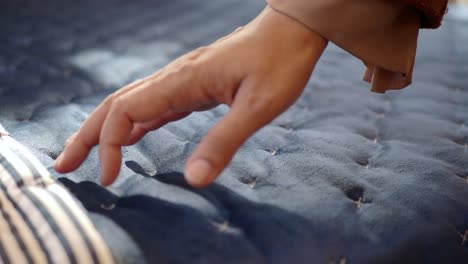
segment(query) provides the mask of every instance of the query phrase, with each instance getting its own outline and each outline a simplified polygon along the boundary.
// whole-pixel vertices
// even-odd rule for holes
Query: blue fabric
[[[468,81],[466,73],[468,68],[468,34],[464,22],[448,19],[439,31],[422,31],[413,86],[403,91],[380,95],[369,93],[367,84],[359,79],[362,67],[352,56],[332,45],[328,48],[304,94],[290,110],[260,131],[243,146],[229,167],[212,187],[200,190],[188,188],[181,175],[184,162],[207,131],[227,110],[225,106],[191,116],[148,135],[137,145],[125,149],[121,176],[108,190],[98,186],[99,168],[95,150],[81,169],[65,176],[55,174],[79,199],[118,260],[125,263],[447,263],[465,263],[468,258],[468,150]],[[152,72],[183,53],[233,30],[255,16],[264,6],[264,1],[221,0],[212,2],[183,0],[173,1],[56,1],[0,3],[0,39],[8,41],[0,41],[0,122],[19,140],[32,149],[36,155],[50,170],[67,137],[76,131],[92,109],[107,95],[128,82]]]

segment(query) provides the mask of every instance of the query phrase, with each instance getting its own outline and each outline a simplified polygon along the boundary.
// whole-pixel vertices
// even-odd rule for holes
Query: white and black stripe
[[[64,187],[55,181],[35,157],[24,147],[6,134],[0,124],[0,263],[61,263],[65,264],[84,263],[115,263],[110,251],[94,227],[81,206]]]

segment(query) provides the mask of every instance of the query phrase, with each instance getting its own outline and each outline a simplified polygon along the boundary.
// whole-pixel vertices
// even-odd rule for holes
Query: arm
[[[237,150],[256,131],[270,122],[295,102],[302,92],[329,39],[365,61],[368,67],[366,79],[372,82],[372,90],[382,92],[388,89],[402,88],[410,83],[416,46],[417,35],[421,16],[407,5],[387,0],[323,0],[305,1],[269,0],[271,7],[267,7],[257,18],[243,28],[208,46],[191,52],[144,79],[133,83],[110,95],[88,118],[78,132],[67,141],[65,149],[56,162],[55,169],[65,174],[78,168],[94,146],[99,145],[102,184],[112,184],[119,173],[122,155],[121,147],[135,143],[148,132],[159,128],[170,122],[183,118],[195,111],[203,111],[221,104],[230,105],[230,111],[207,134],[186,163],[185,174],[187,181],[194,186],[205,186],[211,183],[229,163]]]
[[[307,83],[315,65],[327,43],[325,39],[296,21],[267,7],[258,17],[244,27],[210,45],[191,52],[174,61],[161,70],[143,79],[124,87],[108,97],[88,118],[77,133],[67,141],[65,149],[56,162],[55,169],[59,172],[66,173],[76,169],[80,166],[94,146],[99,145],[99,155],[101,167],[101,182],[106,185],[111,184],[116,178],[119,172],[122,158],[121,148],[138,141],[148,132],[159,128],[169,122],[183,118],[195,111],[203,111],[221,104],[230,105],[230,111],[207,134],[186,163],[185,174],[187,181],[194,186],[205,186],[211,183],[229,163],[237,150],[253,133],[271,121],[295,102]]]

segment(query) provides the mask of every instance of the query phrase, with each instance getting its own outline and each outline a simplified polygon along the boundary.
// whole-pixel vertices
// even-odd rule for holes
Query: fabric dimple
[[[0,80],[0,121],[16,139],[28,147],[45,166],[84,206],[84,211],[119,263],[214,263],[279,264],[320,262],[325,263],[466,263],[468,241],[463,242],[468,225],[468,152],[465,146],[468,130],[460,124],[466,122],[468,109],[466,23],[448,18],[438,31],[421,31],[413,85],[402,91],[380,94],[370,93],[361,78],[363,64],[335,45],[329,44],[303,94],[289,110],[260,130],[241,147],[227,168],[212,186],[201,189],[190,188],[182,173],[185,162],[207,131],[230,109],[223,105],[207,112],[194,113],[187,118],[150,133],[137,145],[124,148],[123,166],[117,182],[108,189],[99,185],[99,166],[97,150],[93,150],[83,166],[73,174],[59,175],[52,170],[54,153],[60,153],[67,138],[78,130],[83,121],[106,96],[125,84],[153,72],[179,55],[231,32],[265,8],[265,1],[237,0],[191,1],[123,1],[117,6],[113,0],[89,1],[39,1],[23,1],[20,8],[15,1],[1,1],[0,13],[1,39],[0,64],[0,74],[13,71],[18,86],[7,77]],[[45,247],[67,246],[58,239],[53,239],[54,230],[43,225],[39,236],[51,237],[43,242]],[[23,200],[17,207],[34,207],[29,200]],[[70,59],[79,57],[81,68],[70,64]],[[53,252],[67,259],[66,248]],[[32,117],[30,122],[17,122],[16,117]],[[10,177],[6,183],[15,186],[15,181]],[[40,211],[32,209],[31,213],[41,215]],[[31,181],[35,186],[45,183]]]

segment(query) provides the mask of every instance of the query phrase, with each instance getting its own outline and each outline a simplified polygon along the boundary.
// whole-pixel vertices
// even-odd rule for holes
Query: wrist
[[[255,35],[262,38],[267,37],[269,42],[273,42],[283,47],[297,51],[301,51],[310,52],[314,54],[321,54],[328,42],[328,40],[312,30],[302,23],[291,17],[269,6],[268,6],[246,27],[251,27]]]

